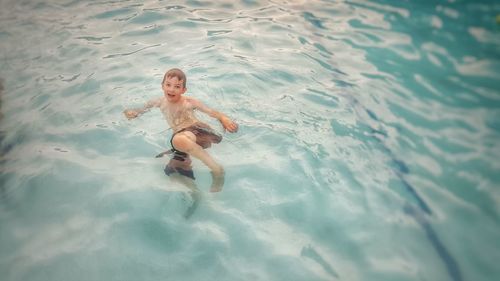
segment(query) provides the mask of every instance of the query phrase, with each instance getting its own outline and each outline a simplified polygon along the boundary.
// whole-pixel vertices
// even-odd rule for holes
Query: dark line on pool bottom
[[[407,205],[404,209],[405,212],[413,217],[425,231],[427,237],[435,249],[437,253],[443,261],[449,274],[453,280],[458,281],[462,281],[463,279],[461,272],[457,263],[453,257],[450,254],[444,245],[439,238],[437,234],[430,224],[427,220],[422,213],[414,209],[411,205]]]
[[[372,137],[380,144],[382,149],[386,152],[397,169],[393,168],[394,172],[405,188],[408,193],[416,200],[418,209],[413,208],[410,201],[404,208],[405,213],[412,216],[423,229],[429,241],[445,265],[446,269],[452,280],[457,281],[462,281],[463,279],[459,266],[455,259],[454,259],[441,241],[436,232],[428,221],[425,215],[432,215],[432,212],[428,205],[418,193],[416,189],[405,179],[404,175],[410,172],[408,167],[404,161],[397,159],[391,149],[387,147],[377,135],[387,136],[385,133],[374,129],[370,126],[372,133]],[[369,116],[374,120],[379,121],[375,114],[368,110],[366,110]]]
[[[407,165],[403,161],[396,158],[393,152],[389,148],[385,146],[381,140],[374,136],[382,146],[382,147],[387,153],[390,156],[391,160],[398,169],[394,171],[397,176],[407,191],[416,201],[421,210],[430,215],[432,215],[432,211],[422,197],[418,193],[414,187],[405,180],[404,175],[410,173],[409,169]]]

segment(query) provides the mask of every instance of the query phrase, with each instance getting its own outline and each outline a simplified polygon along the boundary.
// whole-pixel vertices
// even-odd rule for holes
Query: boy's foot
[[[224,172],[222,169],[222,172],[218,173],[213,173],[215,172],[211,171],[212,179],[212,184],[210,190],[210,192],[220,192],[224,183]]]

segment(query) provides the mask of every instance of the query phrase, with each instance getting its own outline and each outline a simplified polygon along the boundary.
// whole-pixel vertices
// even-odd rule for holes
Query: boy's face
[[[162,85],[162,90],[163,88],[165,98],[170,102],[174,103],[179,101],[181,97],[181,95],[185,93],[187,89],[183,86],[183,80],[179,80],[177,77],[171,76],[173,77],[167,77]]]

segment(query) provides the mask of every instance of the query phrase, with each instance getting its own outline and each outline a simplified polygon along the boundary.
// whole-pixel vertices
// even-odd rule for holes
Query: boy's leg
[[[178,174],[175,173],[170,176],[172,180],[176,181],[182,184],[187,187],[190,191],[188,192],[191,197],[193,201],[191,206],[189,206],[184,214],[184,216],[187,220],[191,216],[197,208],[199,204],[201,199],[201,195],[199,189],[198,189],[194,180],[185,176]]]
[[[165,167],[164,171],[166,175],[170,176],[176,173],[180,173],[179,174],[194,180],[195,179],[193,171],[192,172],[191,160],[188,154],[179,151],[175,151],[173,156]]]
[[[178,150],[189,154],[197,158],[203,162],[212,172],[212,182],[211,191],[220,191],[224,182],[224,171],[221,165],[218,164],[201,146],[196,143],[196,136],[192,132],[186,131],[177,134],[173,137],[172,142],[174,148]]]

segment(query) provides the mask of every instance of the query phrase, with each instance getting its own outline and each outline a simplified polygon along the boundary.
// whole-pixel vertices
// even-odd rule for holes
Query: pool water
[[[500,25],[495,21],[500,9],[498,1],[358,1],[75,1],[68,0],[34,1],[3,0],[0,4],[1,153],[0,196],[0,274],[3,280],[418,280],[498,280],[500,252]],[[166,159],[153,157],[168,148],[171,131],[158,110],[129,121],[121,112],[162,94],[160,85],[164,72],[173,66],[183,69],[188,77],[188,94],[234,118],[241,125],[238,134],[224,133],[216,121],[203,118],[224,135],[224,141],[208,150],[227,170],[223,192],[211,194],[209,169],[195,160],[196,188],[192,189],[163,175]]]

